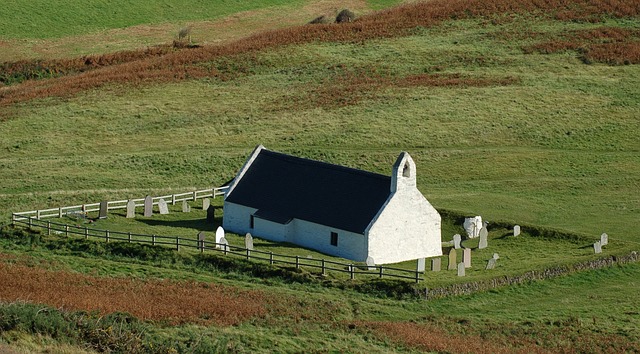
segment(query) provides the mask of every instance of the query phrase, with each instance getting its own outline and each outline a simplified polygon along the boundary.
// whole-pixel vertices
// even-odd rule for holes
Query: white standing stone
[[[457,275],[460,276],[465,276],[465,266],[463,262],[460,262],[457,266]]]
[[[185,213],[189,213],[191,210],[191,208],[189,204],[185,199],[182,204],[182,212]]]
[[[126,218],[135,218],[135,203],[133,200],[129,200],[127,203],[126,210]]]
[[[216,248],[220,248],[219,244],[221,243],[220,239],[224,238],[225,234],[225,232],[224,230],[220,225],[216,230],[215,238]]]
[[[604,246],[608,244],[608,235],[607,233],[603,233],[602,235],[601,233],[600,242],[601,246]]]
[[[521,230],[519,229],[521,229],[519,225],[515,225],[513,229],[513,233],[514,237],[519,236],[521,232]]]
[[[602,253],[602,248],[601,243],[602,242],[598,241],[593,244],[594,252],[597,254]]]
[[[453,237],[454,244],[454,248],[456,249],[460,249],[461,247],[461,235],[459,234],[455,234]]]
[[[479,236],[479,232],[483,226],[482,219],[481,215],[469,218],[465,218],[463,225],[464,228],[467,233],[469,238],[475,238]]]
[[[480,231],[479,236],[480,240],[479,241],[478,249],[483,249],[488,247],[488,232],[486,222]]]
[[[425,258],[421,258],[417,259],[417,272],[424,272],[425,270]]]
[[[463,251],[463,262],[465,266],[465,268],[471,268],[471,249],[469,248],[464,248]]]
[[[432,265],[431,267],[432,271],[437,272],[439,272],[441,269],[441,258],[433,258],[432,261]]]
[[[153,214],[153,198],[150,196],[146,196],[144,202],[144,217],[151,217]]]
[[[492,258],[496,260],[499,259],[499,254],[498,253],[494,253]]]
[[[252,233],[246,233],[245,238],[245,248],[251,251],[252,250],[254,249],[253,238],[251,234]]]
[[[164,199],[160,199],[158,202],[159,213],[162,215],[170,214],[169,213],[169,212],[167,204],[165,200]]]
[[[210,205],[210,199],[208,198],[203,198],[202,203],[202,210],[208,210],[208,209]]]
[[[487,270],[494,269],[496,265],[497,261],[496,258],[490,258],[485,269]]]
[[[373,257],[369,256],[368,256],[366,260],[366,265],[367,263],[368,270],[374,270],[376,269],[375,265],[375,261]]]
[[[226,252],[229,251],[229,244],[226,238],[224,237],[223,236],[220,240],[219,244],[221,249]]]
[[[453,248],[451,248],[449,253],[448,260],[448,268],[446,269],[451,270],[456,269],[457,263],[457,253],[455,249]]]

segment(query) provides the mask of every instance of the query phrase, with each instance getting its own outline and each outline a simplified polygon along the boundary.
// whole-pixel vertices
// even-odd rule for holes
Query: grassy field
[[[640,98],[638,1],[629,1],[604,15],[578,11],[584,2],[576,0],[577,16],[558,10],[546,15],[529,9],[530,1],[518,1],[511,12],[488,12],[475,2],[468,3],[478,11],[446,12],[460,2],[435,2],[434,19],[394,33],[397,23],[414,23],[405,10],[406,20],[376,27],[375,16],[347,26],[304,27],[251,38],[279,38],[265,48],[251,50],[251,40],[231,42],[255,28],[269,28],[269,14],[292,11],[291,21],[301,24],[339,5],[329,1],[312,8],[308,2],[228,3],[224,13],[213,3],[201,14],[177,8],[132,22],[123,23],[117,12],[79,28],[45,23],[46,36],[16,20],[11,33],[0,33],[1,46],[14,49],[17,39],[63,41],[74,35],[143,23],[173,27],[250,10],[259,12],[253,24],[230,24],[229,45],[176,52],[152,59],[65,73],[59,78],[0,85],[0,216],[8,221],[11,212],[206,188],[220,185],[233,177],[255,145],[262,144],[270,149],[389,175],[399,151],[409,151],[417,165],[418,187],[436,208],[465,215],[479,215],[497,225],[517,223],[575,233],[590,241],[607,231],[611,241],[604,254],[618,256],[640,248],[636,224],[640,216]],[[336,313],[309,312],[313,318],[301,318],[292,312],[259,316],[233,327],[142,324],[155,346],[180,336],[223,350],[267,352],[275,347],[290,353],[306,349],[381,352],[405,351],[492,352],[544,349],[554,351],[634,351],[639,339],[638,264],[623,265],[464,296],[428,301],[385,299],[346,289],[277,280],[258,280],[247,275],[195,269],[189,266],[111,259],[18,246],[4,240],[0,247],[3,265],[23,262],[48,269],[118,278],[193,280],[259,290],[286,299],[298,313],[320,302]],[[431,287],[517,275],[530,270],[594,259],[588,242],[524,236],[518,239],[503,237],[509,230],[494,227],[489,249],[475,253],[474,267],[463,280],[448,271],[431,276],[422,286]],[[182,233],[191,237],[203,226],[199,210],[186,222],[177,213],[150,223],[113,218],[96,223],[97,227],[163,234]],[[2,333],[1,339],[24,348],[68,343],[49,332],[43,337],[18,327]],[[102,47],[98,52],[107,52],[108,37],[90,43],[74,36],[79,48]],[[499,267],[491,274],[479,268],[495,252],[500,253]],[[364,12],[389,6],[392,2],[353,2]],[[88,9],[80,7],[59,20],[71,21]],[[459,226],[448,223],[442,238],[448,241]],[[49,58],[81,55],[63,48]],[[137,80],[133,68],[154,68],[154,75],[141,70]],[[22,51],[16,50],[0,61],[17,59]],[[485,348],[461,346],[477,339]],[[440,334],[431,345],[424,333]],[[135,50],[134,40],[117,48]],[[325,31],[328,38],[304,37]],[[20,14],[15,2],[4,8]],[[24,51],[24,59],[44,56]],[[125,73],[107,81],[102,76]]]

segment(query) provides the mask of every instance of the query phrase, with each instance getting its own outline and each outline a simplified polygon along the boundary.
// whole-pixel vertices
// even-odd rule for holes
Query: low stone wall
[[[505,286],[513,285],[524,284],[537,280],[544,280],[581,271],[599,269],[612,266],[636,262],[640,261],[640,254],[634,251],[629,254],[622,256],[613,256],[577,263],[572,265],[549,268],[542,270],[535,270],[527,272],[521,275],[500,277],[489,280],[455,284],[439,288],[425,289],[424,292],[416,290],[416,295],[428,300],[452,296],[471,294],[480,291],[484,291]]]

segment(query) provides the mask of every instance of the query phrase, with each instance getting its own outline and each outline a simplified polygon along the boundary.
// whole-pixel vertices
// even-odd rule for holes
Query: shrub
[[[333,22],[333,21],[330,17],[323,15],[320,16],[315,18],[308,23],[311,24],[329,24]]]
[[[347,23],[352,22],[354,21],[356,17],[354,13],[347,9],[345,9],[338,13],[335,23]]]

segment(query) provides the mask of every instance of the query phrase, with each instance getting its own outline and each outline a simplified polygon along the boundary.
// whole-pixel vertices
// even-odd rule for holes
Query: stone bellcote
[[[393,193],[400,190],[412,188],[417,188],[416,179],[416,164],[407,152],[402,152],[397,159],[393,166],[390,191]]]

